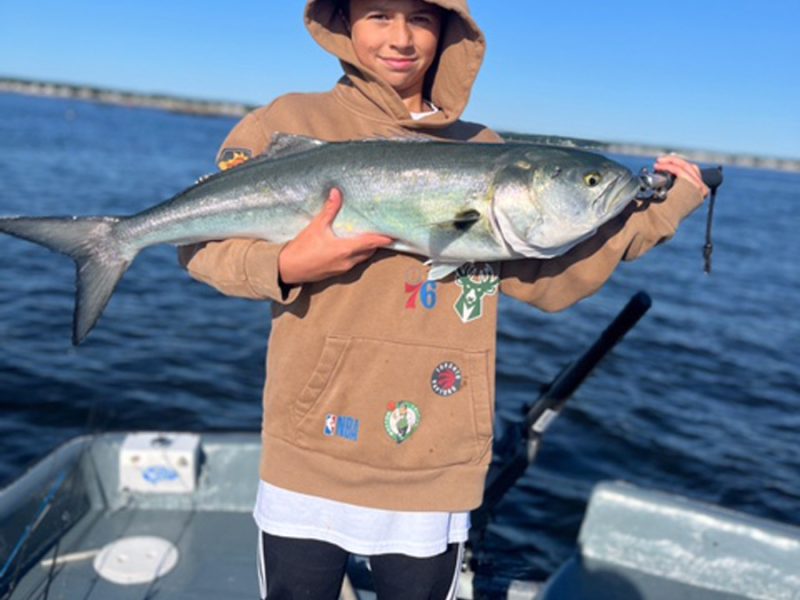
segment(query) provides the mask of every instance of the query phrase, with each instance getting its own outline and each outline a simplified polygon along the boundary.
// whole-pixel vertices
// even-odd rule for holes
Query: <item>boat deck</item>
[[[257,539],[251,514],[225,511],[122,510],[114,512],[93,511],[85,516],[79,524],[64,537],[59,545],[45,555],[17,586],[13,599],[43,598],[45,588],[49,585],[47,596],[50,600],[91,600],[95,599],[140,600],[144,598],[168,598],[172,600],[195,600],[205,598],[254,600],[257,596],[258,584],[256,572],[255,550]],[[169,540],[177,547],[180,557],[174,569],[167,575],[149,584],[119,585],[99,577],[93,566],[93,560],[97,551],[110,542],[130,536],[158,536]],[[56,560],[52,567],[49,563],[55,556]],[[52,570],[53,578],[47,577]],[[79,557],[71,560],[70,555]]]
[[[260,440],[258,434],[230,434],[209,434],[203,435],[200,476],[194,493],[140,493],[120,489],[120,449],[126,434],[112,434],[74,439],[35,466],[22,478],[0,494],[0,555],[5,561],[16,541],[24,540],[14,565],[24,574],[14,588],[12,599],[42,598],[72,600],[166,598],[177,600],[210,598],[245,599],[257,598],[258,585],[256,566],[257,531],[251,514],[257,481]],[[156,536],[170,541],[178,550],[178,562],[168,574],[149,583],[119,585],[102,578],[94,568],[94,557],[105,545],[130,536]],[[38,521],[37,527],[25,539],[25,528]],[[54,501],[46,503],[47,495],[53,495]]]

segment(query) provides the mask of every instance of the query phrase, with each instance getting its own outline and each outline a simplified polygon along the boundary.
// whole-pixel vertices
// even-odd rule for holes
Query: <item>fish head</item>
[[[638,179],[624,166],[603,156],[583,151],[547,146],[521,146],[506,156],[506,162],[495,175],[492,211],[494,223],[503,239],[516,253],[529,257],[548,258],[562,254],[578,243],[594,234],[599,227],[621,212],[635,196],[639,187]]]

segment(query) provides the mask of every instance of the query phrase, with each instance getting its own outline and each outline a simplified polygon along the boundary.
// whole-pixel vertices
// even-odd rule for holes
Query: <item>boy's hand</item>
[[[695,164],[689,162],[680,156],[673,154],[658,157],[654,167],[655,171],[667,172],[677,177],[683,178],[699,189],[704,199],[709,193],[709,189],[703,182],[699,167]]]
[[[378,248],[391,244],[394,240],[386,235],[369,233],[350,238],[339,238],[333,232],[332,225],[342,205],[342,193],[333,187],[321,212],[283,248],[278,258],[280,279],[283,283],[291,285],[318,281],[347,272],[354,266],[370,258]]]

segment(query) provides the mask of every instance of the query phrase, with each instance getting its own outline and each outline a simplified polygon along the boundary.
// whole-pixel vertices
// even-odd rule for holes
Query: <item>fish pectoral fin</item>
[[[460,268],[464,263],[463,261],[453,262],[442,262],[432,259],[424,263],[431,266],[428,275],[428,280],[440,280],[446,277]]]
[[[450,229],[455,229],[459,231],[466,231],[481,219],[481,214],[478,210],[472,209],[465,209],[467,210],[459,211],[453,218],[434,223],[435,227]]]
[[[272,136],[269,147],[259,158],[274,159],[288,156],[311,150],[330,143],[319,139],[306,136],[276,132]],[[418,134],[394,138],[370,138],[359,141],[362,143],[394,141],[395,142],[418,143],[424,143],[433,141],[432,138]]]
[[[455,218],[453,220],[453,226],[457,229],[462,230],[466,230],[479,221],[482,215],[478,210],[472,209],[467,209],[456,214]]]
[[[281,133],[276,133],[272,136],[270,144],[267,150],[262,156],[269,158],[279,158],[307,151],[325,145],[327,142],[311,137]]]

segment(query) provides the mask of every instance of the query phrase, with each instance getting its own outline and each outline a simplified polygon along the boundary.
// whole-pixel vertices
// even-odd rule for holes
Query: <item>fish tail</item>
[[[118,283],[139,251],[126,252],[114,234],[114,227],[121,219],[108,217],[96,218],[38,218],[16,217],[12,218],[0,218],[0,231],[41,245],[51,250],[70,256],[76,262],[76,294],[72,342],[75,346],[80,344],[98,321]]]

